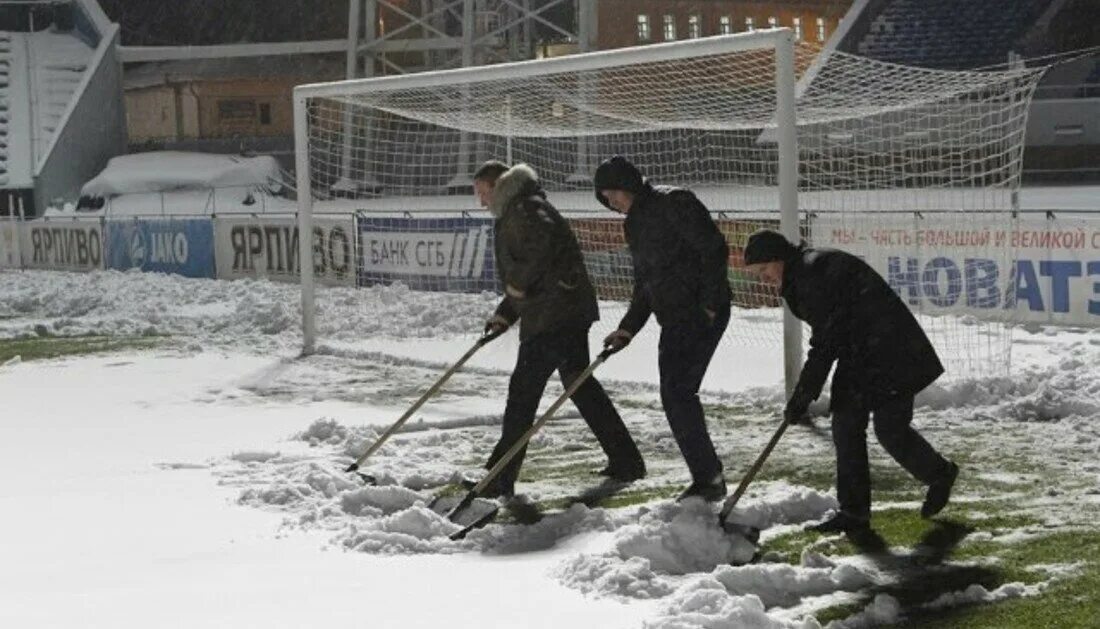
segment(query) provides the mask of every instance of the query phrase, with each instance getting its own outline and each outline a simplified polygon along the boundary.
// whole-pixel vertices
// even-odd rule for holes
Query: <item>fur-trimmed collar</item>
[[[511,202],[527,188],[530,183],[538,184],[538,175],[533,169],[525,164],[517,164],[501,175],[496,181],[488,210],[494,218],[500,219]]]

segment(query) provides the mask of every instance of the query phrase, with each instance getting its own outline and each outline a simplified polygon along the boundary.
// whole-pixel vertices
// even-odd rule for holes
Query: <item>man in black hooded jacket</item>
[[[760,230],[749,237],[744,256],[747,268],[768,283],[779,286],[784,300],[794,316],[808,323],[812,329],[809,354],[784,414],[794,424],[802,420],[811,401],[818,397],[835,361],[830,403],[833,438],[836,450],[837,488],[840,513],[815,528],[824,532],[859,532],[869,528],[871,496],[866,430],[871,416],[878,440],[892,457],[913,476],[930,487],[920,513],[926,518],[935,515],[947,504],[959,467],[943,457],[911,426],[915,395],[938,378],[945,371],[934,349],[914,315],[884,279],[860,258],[839,250],[792,245],[779,231]]]
[[[588,330],[599,317],[595,291],[588,276],[577,240],[567,222],[547,199],[534,170],[522,164],[509,168],[498,161],[487,162],[475,174],[475,191],[495,219],[495,262],[505,295],[485,330],[502,332],[518,321],[520,326],[520,347],[510,383],[500,438],[485,467],[492,468],[532,424],[549,377],[556,369],[566,387],[589,365]],[[608,465],[598,473],[616,481],[629,482],[646,476],[643,458],[616,409],[597,379],[590,375],[571,398],[608,457]],[[485,493],[512,496],[525,452],[521,450]]]
[[[597,199],[608,208],[625,215],[624,232],[633,260],[634,288],[631,303],[617,330],[607,337],[605,344],[617,348],[625,347],[653,314],[662,328],[659,346],[660,393],[668,422],[694,480],[679,498],[697,496],[709,501],[718,501],[727,493],[720,463],[710,438],[698,394],[704,375],[730,318],[730,291],[727,278],[729,250],[726,242],[704,205],[689,190],[651,185],[627,159],[618,155],[600,164],[593,179]]]

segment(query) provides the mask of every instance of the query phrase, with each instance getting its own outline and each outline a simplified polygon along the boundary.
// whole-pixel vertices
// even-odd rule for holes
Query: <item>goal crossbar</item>
[[[295,104],[301,99],[345,97],[396,89],[414,89],[446,85],[450,86],[520,78],[526,79],[556,74],[611,69],[640,64],[665,62],[712,55],[775,48],[785,42],[793,43],[792,30],[785,27],[750,32],[592,52],[542,59],[432,71],[410,74],[308,84],[295,87],[293,91]]]

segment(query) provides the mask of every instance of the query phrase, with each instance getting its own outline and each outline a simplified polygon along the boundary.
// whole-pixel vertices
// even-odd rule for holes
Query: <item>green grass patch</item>
[[[1097,626],[1096,592],[1100,592],[1100,563],[1095,558],[1100,557],[1100,531],[1062,531],[1010,544],[984,542],[967,545],[959,549],[958,558],[994,556],[999,560],[996,567],[997,581],[994,586],[1014,582],[1033,583],[1047,579],[1047,575],[1033,567],[1042,564],[1066,564],[1085,561],[1079,573],[1056,580],[1038,596],[1014,599],[989,605],[972,605],[935,612],[919,610],[912,612],[904,626],[915,626],[939,629],[992,629],[1004,627],[1083,628]]]
[[[999,629],[1005,627],[1096,627],[1096,592],[1100,591],[1100,533],[1100,531],[1059,530],[1046,533],[1036,518],[1000,510],[1010,506],[990,502],[951,506],[942,518],[932,521],[922,520],[914,509],[889,509],[875,512],[871,523],[890,549],[861,548],[845,537],[798,531],[770,540],[761,551],[774,553],[789,563],[798,564],[803,550],[808,547],[825,554],[839,556],[863,553],[891,578],[890,584],[862,592],[859,601],[819,610],[814,615],[823,624],[848,617],[862,610],[879,592],[891,595],[901,603],[905,620],[899,626],[945,629]],[[990,604],[968,604],[937,611],[921,607],[944,594],[964,591],[975,583],[991,591],[1007,583],[1033,584],[1049,579],[1049,574],[1037,566],[1086,562],[1078,573],[1056,579],[1040,595]],[[981,539],[969,541],[978,532],[997,534],[1023,529],[1040,533],[1010,544]]]
[[[66,356],[102,353],[126,350],[151,348],[162,342],[165,337],[152,336],[130,337],[114,337],[95,335],[85,336],[44,336],[29,338],[8,339],[0,340],[0,364],[17,356],[24,361],[48,359]]]

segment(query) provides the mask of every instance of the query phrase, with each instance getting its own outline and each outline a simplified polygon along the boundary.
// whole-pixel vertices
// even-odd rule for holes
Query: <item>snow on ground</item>
[[[0,272],[0,339],[74,334],[171,335],[155,350],[92,357],[6,363],[0,370],[4,416],[0,465],[5,477],[31,479],[8,487],[9,517],[0,521],[0,589],[15,602],[0,607],[3,626],[316,626],[339,622],[373,627],[576,626],[672,628],[817,627],[814,611],[854,602],[894,578],[874,561],[807,550],[798,566],[762,556],[742,538],[720,532],[712,506],[667,500],[686,480],[686,471],[660,410],[655,381],[654,325],[600,373],[648,461],[648,477],[614,494],[625,506],[613,506],[589,472],[605,463],[573,408],[568,407],[533,440],[519,488],[534,503],[555,506],[535,525],[522,525],[507,517],[454,543],[445,537],[456,527],[427,507],[434,492],[462,475],[476,478],[495,441],[516,345],[513,334],[489,346],[364,466],[381,484],[371,488],[341,471],[467,347],[497,299],[490,295],[426,295],[400,286],[354,290],[326,289],[321,293],[323,352],[305,359],[293,358],[299,343],[296,287],[249,281],[224,282],[135,273]],[[1003,499],[1040,523],[988,537],[1008,544],[1054,527],[1092,526],[1100,506],[1099,333],[1021,332],[1015,375],[938,384],[920,397],[916,422],[930,441],[966,460],[982,491],[959,491],[957,504]],[[777,352],[723,344],[704,387],[712,434],[734,483],[773,432],[782,400]],[[836,505],[833,495],[798,481],[831,469],[830,436],[819,418],[817,428],[790,430],[733,516],[763,528],[766,541],[819,519]],[[1043,583],[1072,574],[1072,567],[1050,566],[1038,584],[1006,584],[991,590],[975,584],[925,603],[930,608],[984,603],[1041,593]],[[867,626],[902,619],[907,611],[896,598],[880,593],[840,626]],[[1034,491],[1040,477],[1032,469],[999,469],[1004,453],[1049,467],[1049,491]],[[875,507],[916,509],[904,500]]]

